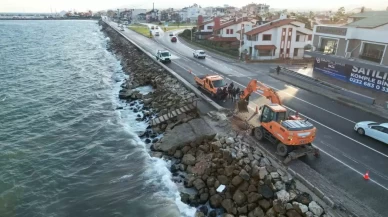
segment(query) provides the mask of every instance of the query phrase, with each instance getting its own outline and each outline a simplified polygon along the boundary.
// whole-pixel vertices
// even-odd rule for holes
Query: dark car
[[[169,36],[174,36],[173,33],[169,33]]]
[[[171,42],[177,42],[177,39],[174,35],[171,39]]]

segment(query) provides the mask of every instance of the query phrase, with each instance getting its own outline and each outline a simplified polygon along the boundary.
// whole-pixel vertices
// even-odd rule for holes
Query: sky
[[[162,9],[171,7],[177,9],[197,3],[203,7],[212,6],[222,6],[226,4],[237,7],[241,7],[252,2],[257,3],[265,3],[270,5],[270,8],[294,10],[331,10],[336,9],[342,6],[350,10],[357,7],[363,6],[377,10],[385,10],[388,5],[388,2],[383,0],[330,0],[296,0],[292,1],[288,0],[262,0],[258,1],[248,0],[241,0],[237,1],[233,0],[179,0],[181,1],[173,0],[0,0],[0,12],[52,12],[59,12],[63,10],[67,11],[69,10],[84,11],[88,10],[97,11],[120,7],[150,9],[152,8],[152,3],[155,2],[155,8]]]

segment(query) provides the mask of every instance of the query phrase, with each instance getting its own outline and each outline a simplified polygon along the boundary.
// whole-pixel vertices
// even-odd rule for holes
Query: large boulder
[[[195,165],[196,161],[196,159],[193,155],[189,154],[185,154],[182,159],[182,163],[186,165]]]
[[[231,137],[229,137],[225,139],[226,144],[230,145],[234,143],[235,142],[233,138]]]
[[[236,190],[233,196],[233,199],[238,206],[239,204],[239,206],[244,204],[245,203],[247,199],[245,194],[239,190]]]
[[[304,192],[304,193],[297,195],[296,200],[296,201],[305,205],[309,205],[312,200],[311,194],[310,196],[309,194]]]
[[[276,194],[277,198],[283,202],[288,202],[289,200],[290,195],[289,194],[287,191],[283,190],[276,192]]]
[[[241,214],[247,214],[248,213],[248,209],[246,205],[242,207],[238,207],[237,210],[237,211],[240,216],[241,217]]]
[[[286,214],[287,217],[301,217],[303,216],[296,211],[297,210],[291,209],[287,211]]]
[[[266,211],[271,207],[271,203],[267,200],[266,199],[262,199],[261,201],[260,199],[258,203],[261,208]]]
[[[208,177],[206,181],[207,187],[209,187],[209,188],[214,186],[216,180],[215,177],[214,177],[210,176],[212,177]]]
[[[322,214],[324,210],[314,201],[311,201],[309,205],[309,210],[315,214],[315,215],[320,216],[322,215],[320,214]]]
[[[257,201],[263,197],[259,194],[255,192],[250,192],[248,195],[248,201],[249,203],[253,203]]]
[[[247,181],[250,179],[250,176],[246,170],[242,169],[239,174],[239,176],[243,179]]]
[[[206,205],[202,205],[201,208],[200,206],[198,210],[206,215],[208,214],[208,207]]]
[[[269,186],[265,185],[262,185],[261,187],[260,185],[259,192],[264,198],[269,199],[273,198],[274,195],[272,190]]]
[[[217,180],[218,180],[220,184],[227,185],[229,184],[229,180],[228,177],[227,177],[224,175],[219,175],[218,177],[217,175]]]
[[[193,182],[194,187],[198,190],[200,190],[205,187],[206,187],[206,185],[202,179],[198,178]]]
[[[222,201],[222,206],[226,211],[227,213],[231,213],[236,214],[236,208],[234,207],[234,203],[232,199],[226,199]]]
[[[265,213],[263,211],[260,207],[256,207],[253,211],[249,212],[248,217],[265,217]]]
[[[302,213],[306,213],[308,211],[308,207],[306,205],[299,203],[298,202],[298,206],[300,210]]]
[[[199,198],[199,202],[200,204],[204,204],[208,201],[209,197],[209,194],[207,193],[204,193],[200,194]]]
[[[233,185],[237,187],[239,185],[243,182],[243,180],[240,176],[236,176],[231,180],[233,181],[231,181]]]
[[[284,203],[280,200],[277,199],[273,201],[273,208],[276,213],[282,214],[286,214],[286,210],[285,203]]]
[[[235,168],[233,165],[232,165],[225,167],[225,168],[224,172],[226,176],[232,176],[233,174],[233,172]]]
[[[266,168],[264,167],[260,167],[259,172],[259,177],[262,181],[264,179],[267,174],[268,176],[268,172]]]
[[[210,197],[209,202],[210,206],[213,208],[220,208],[221,206],[221,202],[222,204],[223,198],[218,194],[214,194],[214,195]]]

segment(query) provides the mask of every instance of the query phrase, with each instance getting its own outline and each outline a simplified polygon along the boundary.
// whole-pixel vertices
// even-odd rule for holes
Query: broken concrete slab
[[[191,142],[201,141],[206,138],[212,138],[216,135],[216,131],[212,127],[208,125],[208,123],[201,118],[198,118],[182,124],[175,127],[164,136],[159,143],[155,144],[156,151],[157,150],[166,152],[171,149],[180,147],[187,144]]]

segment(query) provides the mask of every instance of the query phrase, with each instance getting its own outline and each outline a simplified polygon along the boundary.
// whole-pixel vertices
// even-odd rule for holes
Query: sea
[[[145,144],[137,135],[147,127],[146,123],[136,121],[137,116],[126,103],[118,99],[119,87],[127,77],[118,60],[107,48],[110,39],[103,34],[97,21],[0,21],[0,217],[157,217],[194,216],[195,209],[180,202],[179,187],[172,180],[172,176],[168,169],[171,162],[151,157]],[[145,93],[152,91],[151,87],[144,87],[139,90]]]

